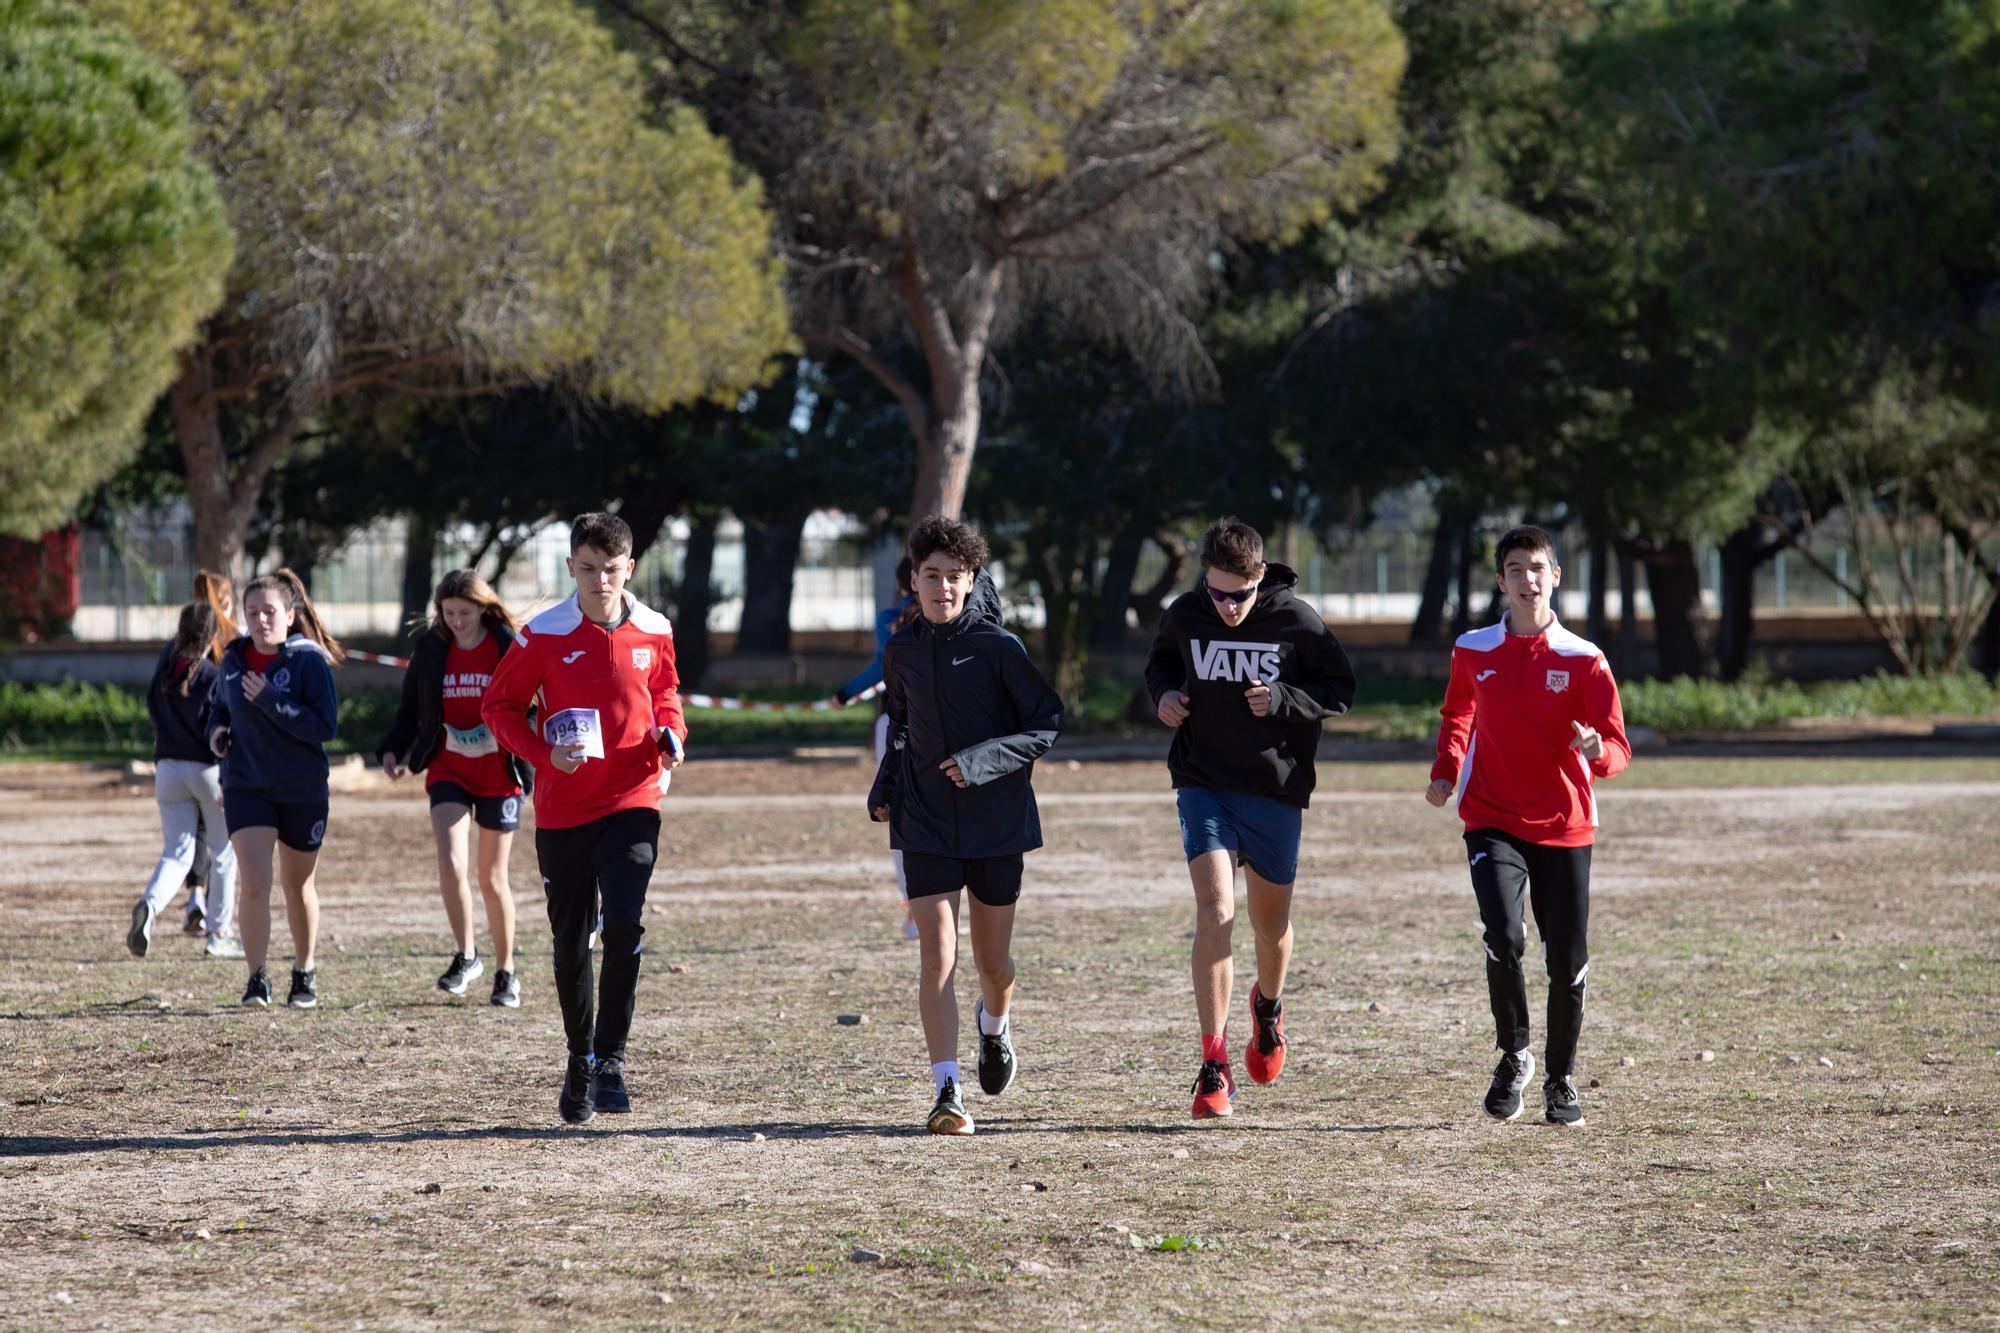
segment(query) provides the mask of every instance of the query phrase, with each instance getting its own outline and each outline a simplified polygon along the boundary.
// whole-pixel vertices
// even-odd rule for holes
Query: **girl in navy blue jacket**
[[[299,577],[287,568],[251,581],[241,603],[248,633],[226,647],[205,723],[212,751],[222,758],[223,811],[239,872],[239,923],[250,975],[242,1004],[267,1008],[273,998],[265,967],[270,939],[270,898],[274,860],[282,885],[295,955],[288,1004],[306,1009],[317,1005],[315,957],[318,909],[314,878],[328,813],[328,762],[322,745],[336,734],[337,702],[331,668],[345,656],[318,616]]]

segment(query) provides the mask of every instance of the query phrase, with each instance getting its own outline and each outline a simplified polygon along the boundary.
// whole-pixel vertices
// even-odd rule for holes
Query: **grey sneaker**
[[[935,1135],[969,1136],[974,1133],[974,1122],[966,1109],[958,1085],[953,1081],[948,1081],[938,1093],[933,1107],[927,1119],[928,1132]]]
[[[498,970],[494,976],[491,998],[491,1004],[498,1007],[519,1008],[521,1003],[520,989],[518,979],[515,973],[509,970]]]
[[[151,939],[154,913],[144,898],[134,904],[131,913],[131,922],[126,941],[130,951],[135,957],[144,958],[148,955]]]
[[[301,970],[294,968],[291,975],[291,985],[287,1002],[290,1007],[305,1009],[317,1008],[319,1000],[316,987],[316,969]]]
[[[1572,1079],[1566,1076],[1558,1079],[1549,1079],[1544,1082],[1545,1117],[1546,1123],[1558,1125],[1580,1125],[1584,1123],[1579,1098]]]
[[[203,952],[205,957],[228,959],[244,959],[245,953],[240,941],[228,937],[211,935],[205,937]]]
[[[1519,1053],[1503,1053],[1494,1073],[1492,1082],[1484,1102],[1485,1112],[1493,1118],[1510,1123],[1522,1113],[1522,1093],[1531,1079],[1535,1064],[1533,1055],[1526,1051]]]
[[[463,953],[455,952],[447,969],[437,980],[438,988],[453,995],[463,995],[471,982],[483,975],[485,970],[482,961],[476,957],[468,958]]]

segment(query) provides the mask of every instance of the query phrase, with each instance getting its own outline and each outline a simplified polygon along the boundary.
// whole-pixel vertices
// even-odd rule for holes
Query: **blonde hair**
[[[453,636],[443,617],[442,602],[448,598],[462,600],[477,606],[482,622],[491,630],[506,629],[510,635],[519,636],[521,622],[509,611],[489,584],[474,569],[457,569],[449,572],[440,580],[435,591],[429,628],[447,641]]]
[[[193,579],[193,597],[195,601],[206,604],[214,615],[214,635],[204,651],[210,659],[219,663],[224,647],[242,632],[223,603],[226,594],[230,603],[234,602],[233,586],[227,577],[205,569],[199,569]]]
[[[244,601],[253,592],[261,590],[282,598],[292,613],[298,630],[325,650],[333,665],[340,665],[345,659],[345,651],[325,626],[313,605],[302,580],[289,566],[252,580],[244,589]]]

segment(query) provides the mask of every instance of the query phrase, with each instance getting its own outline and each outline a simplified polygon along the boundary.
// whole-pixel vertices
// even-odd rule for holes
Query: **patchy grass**
[[[1587,1126],[1493,1125],[1477,1112],[1493,1058],[1474,915],[1454,819],[1421,803],[1421,763],[1332,766],[1307,818],[1287,1012],[1292,1058],[1279,1085],[1245,1088],[1230,1121],[1187,1120],[1197,1048],[1187,978],[1188,893],[1163,772],[1157,765],[1043,765],[1045,849],[1031,856],[1017,934],[1019,1081],[1004,1099],[974,1098],[978,1135],[946,1141],[919,1132],[931,1096],[913,1004],[915,949],[899,941],[881,836],[858,809],[866,764],[690,764],[670,795],[630,1068],[637,1113],[569,1131],[553,1115],[561,1049],[530,838],[516,843],[526,1006],[517,1013],[450,999],[432,986],[448,952],[420,794],[385,788],[336,798],[322,876],[321,1011],[241,1011],[241,965],[206,962],[177,934],[141,963],[123,953],[124,916],[156,850],[151,800],[74,766],[0,770],[0,1115],[0,1324],[50,1327],[184,1322],[254,1307],[273,1324],[513,1327],[733,1322],[834,1328],[1339,1324],[1881,1326],[1992,1321],[2000,1268],[2000,1048],[1991,1019],[2000,984],[2000,763],[1643,760],[1605,792],[1593,915],[1593,989],[1579,1066]]]

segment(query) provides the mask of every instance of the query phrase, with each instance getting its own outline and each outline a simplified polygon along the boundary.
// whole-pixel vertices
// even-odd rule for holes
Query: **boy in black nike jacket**
[[[1236,1087],[1229,1065],[1225,1029],[1233,982],[1234,861],[1246,866],[1248,910],[1256,937],[1257,979],[1251,992],[1253,1034],[1245,1050],[1246,1069],[1254,1083],[1273,1083],[1282,1071],[1285,1053],[1281,994],[1292,946],[1290,912],[1304,810],[1315,782],[1314,764],[1324,718],[1343,714],[1354,700],[1356,681],[1347,656],[1312,607],[1292,595],[1298,576],[1285,565],[1264,563],[1262,537],[1246,523],[1227,518],[1211,527],[1201,542],[1202,583],[1167,607],[1146,668],[1146,684],[1161,722],[1175,730],[1168,757],[1197,907],[1192,969],[1202,1036],[1202,1065],[1193,1089],[1193,1118],[1229,1115]]]
[[[890,637],[883,654],[890,739],[868,799],[871,819],[890,823],[891,845],[901,853],[922,956],[919,1003],[937,1095],[926,1125],[933,1134],[971,1134],[974,1128],[960,1092],[957,1058],[958,1012],[954,989],[960,889],[970,890],[970,937],[981,986],[979,1076],[984,1092],[997,1096],[1012,1082],[1015,1066],[1009,1019],[1015,972],[1009,949],[1025,854],[1043,842],[1030,781],[1033,762],[1053,745],[1062,727],[1063,705],[1021,645],[1001,624],[998,597],[984,569],[989,554],[981,535],[961,521],[934,517],[917,525],[908,543],[921,614]]]

